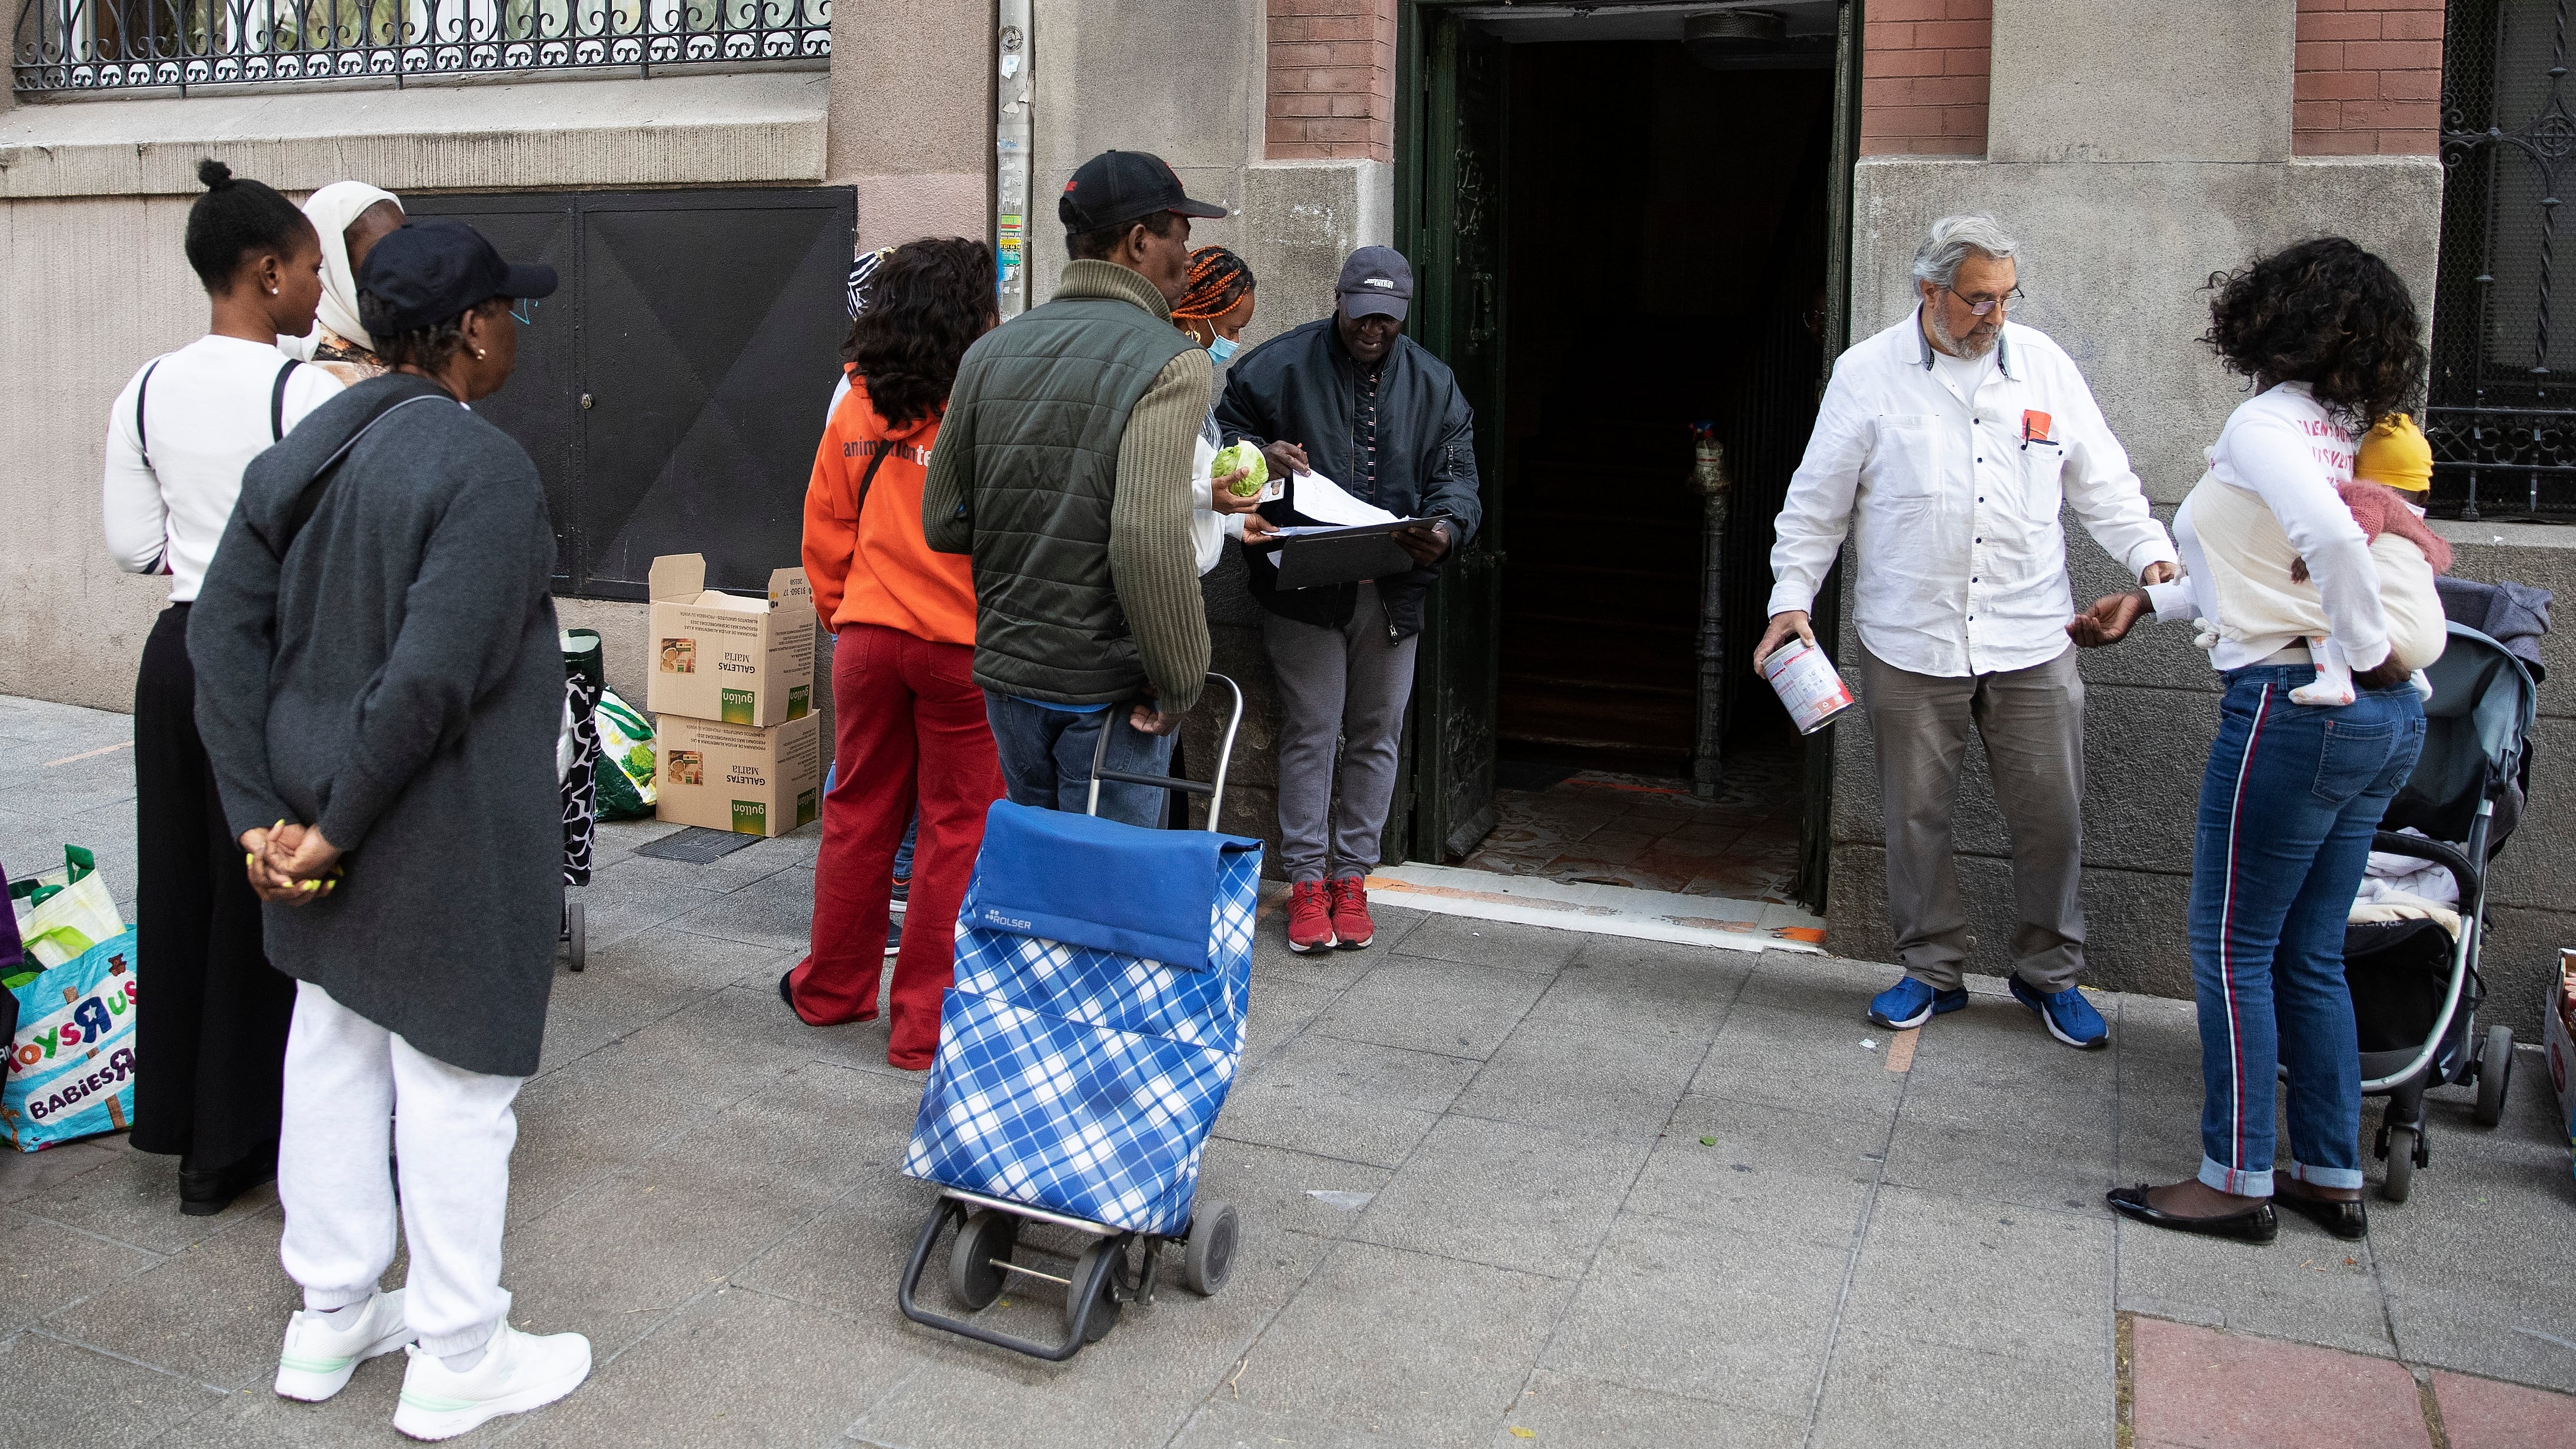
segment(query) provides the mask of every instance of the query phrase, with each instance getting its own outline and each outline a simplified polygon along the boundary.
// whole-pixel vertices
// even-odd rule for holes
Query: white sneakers
[[[403,1291],[375,1293],[350,1327],[336,1330],[321,1313],[299,1310],[292,1315],[286,1333],[274,1388],[278,1396],[315,1403],[330,1399],[346,1385],[360,1362],[401,1348],[415,1336],[404,1324]]]
[[[481,1360],[464,1373],[452,1371],[436,1356],[409,1345],[409,1364],[392,1425],[414,1439],[441,1440],[464,1434],[495,1417],[529,1411],[565,1396],[586,1379],[591,1367],[590,1341],[576,1332],[533,1337],[519,1332],[504,1319],[497,1328]]]
[[[420,1350],[404,1322],[403,1291],[376,1294],[351,1326],[336,1330],[322,1314],[298,1310],[289,1321],[275,1386],[278,1396],[310,1402],[329,1400],[345,1387],[360,1362],[404,1347],[410,1359],[393,1421],[394,1428],[417,1440],[442,1440],[463,1434],[494,1418],[527,1411],[564,1397],[586,1379],[592,1365],[589,1340],[576,1332],[532,1337],[500,1322],[476,1366],[462,1373],[449,1370],[439,1357]]]

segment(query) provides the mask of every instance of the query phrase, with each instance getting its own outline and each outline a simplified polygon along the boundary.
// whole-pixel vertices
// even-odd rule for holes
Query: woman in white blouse
[[[109,408],[102,497],[107,545],[120,569],[171,578],[170,603],[146,639],[136,689],[135,734],[139,853],[137,919],[151,1005],[139,1018],[133,1147],[180,1156],[181,1211],[210,1215],[273,1172],[283,1053],[294,996],[293,982],[269,967],[262,946],[260,911],[221,811],[193,715],[194,681],[185,645],[189,608],[234,507],[245,465],[342,388],[327,371],[282,355],[275,341],[309,332],[323,288],[321,243],[304,214],[277,192],[209,158],[198,169],[207,190],[189,211],[184,248],[212,303],[208,335],[143,365]]]
[[[2423,711],[2409,674],[2441,653],[2440,618],[2386,605],[2380,567],[2337,487],[2351,482],[2356,439],[2380,417],[2403,409],[2422,384],[2427,363],[2417,311],[2403,281],[2382,261],[2344,238],[2327,238],[2297,244],[2218,281],[2206,343],[2259,390],[2230,416],[2174,526],[2187,579],[2101,600],[2068,627],[2079,644],[2111,643],[2151,607],[2159,621],[2193,622],[2224,681],[2220,720],[2200,791],[2189,924],[2204,1071],[2203,1160],[2196,1175],[2177,1183],[2113,1190],[2109,1206],[2132,1220],[2176,1230],[2268,1243],[2277,1231],[2276,1205],[2307,1215],[2339,1238],[2363,1237],[2358,1042],[2341,959],[2345,924],[2383,809],[2410,775],[2424,736]],[[2315,679],[2309,639],[2330,636],[2352,668],[2358,696],[2348,705],[2302,705],[2290,693]],[[2275,1165],[2276,1095],[2286,1095],[2289,1160]]]

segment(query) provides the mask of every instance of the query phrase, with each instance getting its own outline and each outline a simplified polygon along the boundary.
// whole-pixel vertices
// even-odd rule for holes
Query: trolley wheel
[[[1008,1275],[994,1260],[1008,1260],[1015,1246],[1020,1218],[986,1209],[972,1213],[957,1231],[951,1253],[949,1287],[952,1299],[972,1312],[986,1308],[997,1299]]]
[[[2411,1192],[2411,1180],[2417,1161],[2420,1128],[2400,1125],[2388,1128],[2386,1134],[2388,1146],[2382,1195],[2390,1202],[2404,1203]]]
[[[1230,1202],[1210,1202],[1195,1212],[1188,1232],[1184,1262],[1184,1281],[1192,1291],[1202,1296],[1212,1296],[1226,1284],[1239,1240],[1239,1216]]]
[[[2498,1125],[2502,1119],[2510,1083],[2513,1064],[2513,1040],[2510,1028],[2498,1024],[2488,1031],[2478,1065],[2478,1081],[2474,1119],[2480,1126],[2491,1127]]]
[[[586,970],[586,906],[580,902],[571,902],[565,906],[564,931],[569,967],[574,973]]]
[[[1106,1337],[1119,1321],[1122,1305],[1114,1289],[1126,1245],[1122,1237],[1100,1238],[1084,1250],[1071,1273],[1065,1308],[1065,1323],[1069,1334],[1080,1320],[1083,1343],[1095,1343]],[[1082,1312],[1085,1302],[1091,1303],[1087,1321]]]

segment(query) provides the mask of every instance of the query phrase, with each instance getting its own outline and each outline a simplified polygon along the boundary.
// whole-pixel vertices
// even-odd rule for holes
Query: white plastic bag
[[[11,884],[9,893],[26,954],[38,968],[48,969],[69,962],[123,933],[126,927],[105,877],[96,870],[94,853],[82,847],[65,846],[65,868]]]

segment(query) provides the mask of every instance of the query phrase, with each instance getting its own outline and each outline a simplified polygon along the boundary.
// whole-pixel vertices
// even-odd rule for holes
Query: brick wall
[[[2298,0],[2293,153],[2305,155],[2424,154],[2437,151],[2444,14],[2443,0]]]
[[[1992,0],[1871,0],[1865,10],[1861,153],[1983,155],[1987,149]]]
[[[1366,159],[1393,160],[1394,79],[1397,26],[1395,0],[1268,0],[1266,155],[1273,159]]]

